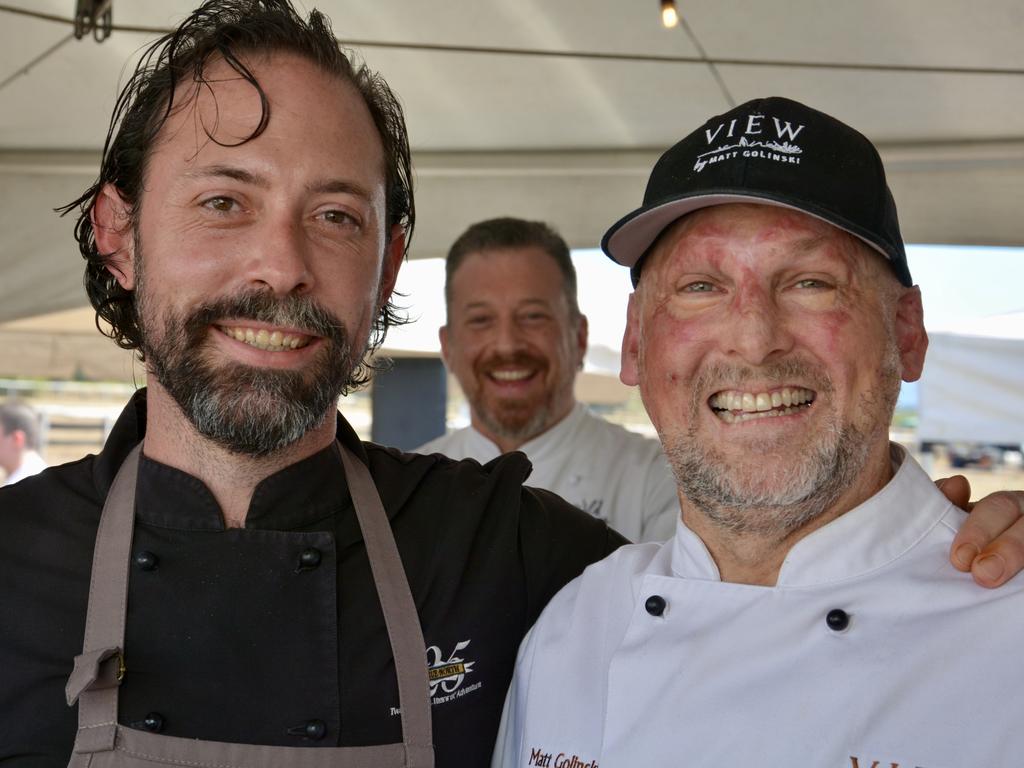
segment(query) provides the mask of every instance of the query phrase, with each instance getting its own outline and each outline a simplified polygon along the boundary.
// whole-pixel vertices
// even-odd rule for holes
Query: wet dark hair
[[[262,104],[262,119],[250,135],[229,146],[239,146],[261,135],[271,118],[269,101],[256,78],[239,57],[244,54],[293,53],[309,61],[325,72],[353,86],[364,100],[382,142],[385,161],[386,238],[397,223],[405,229],[407,254],[415,220],[410,150],[402,107],[385,81],[363,64],[356,65],[339,46],[326,17],[315,9],[304,21],[286,0],[207,0],[175,29],[149,46],[117,100],[104,145],[99,178],[78,199],[59,209],[62,215],[78,209],[75,235],[86,264],[84,285],[97,315],[97,327],[123,348],[141,351],[141,333],[132,292],[122,288],[106,267],[112,255],[98,252],[91,215],[105,185],[114,185],[129,208],[130,224],[138,233],[138,213],[147,163],[157,137],[169,116],[183,105],[175,102],[175,88],[190,81],[196,85],[184,103],[195,101],[201,88],[210,88],[204,72],[213,59],[222,59],[257,90]],[[390,300],[382,307],[373,324],[369,346],[361,366],[371,370],[370,353],[382,343],[388,327],[408,322]],[[108,333],[101,325],[100,319],[111,325]],[[368,369],[362,373],[362,384],[368,379]],[[209,140],[217,141],[207,129]]]
[[[567,242],[550,226],[543,222],[510,217],[501,217],[475,223],[459,236],[449,250],[446,260],[446,272],[445,291],[446,304],[451,305],[451,287],[454,274],[469,255],[491,250],[535,247],[543,250],[553,259],[563,276],[563,290],[566,298],[570,316],[575,322],[580,316],[577,295],[577,277]]]

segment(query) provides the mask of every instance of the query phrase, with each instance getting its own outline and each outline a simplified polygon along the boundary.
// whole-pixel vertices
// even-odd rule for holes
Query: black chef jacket
[[[401,740],[397,687],[390,647],[366,554],[335,445],[265,479],[254,492],[244,529],[225,529],[218,504],[201,480],[143,456],[140,464],[127,612],[125,674],[120,696],[119,722],[172,735],[230,742],[313,747],[380,744]],[[421,621],[430,671],[437,766],[482,766],[488,763],[518,643],[558,588],[625,541],[606,525],[546,492],[521,487],[531,468],[523,454],[508,454],[486,465],[411,454],[360,441],[339,414],[338,437],[368,465],[391,523]],[[145,432],[145,390],[125,408],[102,452],[0,489],[0,764],[65,767],[74,739],[78,711],[65,705],[64,685],[82,645],[94,541],[103,500],[123,459]]]

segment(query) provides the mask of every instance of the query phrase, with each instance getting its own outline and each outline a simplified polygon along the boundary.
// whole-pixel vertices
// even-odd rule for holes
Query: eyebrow
[[[268,189],[272,186],[270,180],[262,175],[236,166],[222,165],[212,165],[191,170],[186,173],[187,177],[193,179],[227,178],[264,189]],[[368,200],[372,200],[372,193],[362,185],[352,181],[336,178],[323,178],[311,181],[305,185],[306,192],[317,194],[331,194],[335,193],[350,194]]]
[[[523,300],[516,305],[516,308],[529,307],[535,306],[543,308],[549,308],[551,304],[547,301],[539,298],[531,298]],[[462,306],[463,310],[486,309],[491,309],[493,305],[489,302],[483,301],[472,301]]]
[[[222,165],[211,165],[187,171],[185,175],[187,178],[194,179],[227,178],[262,188],[270,188],[269,180],[262,176],[238,167]]]
[[[810,253],[819,249],[828,239],[824,234],[818,236],[810,237],[796,242],[793,247],[796,252],[802,255]]]

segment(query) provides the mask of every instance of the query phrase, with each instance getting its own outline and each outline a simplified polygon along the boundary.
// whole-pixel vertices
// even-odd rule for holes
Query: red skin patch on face
[[[773,435],[782,441],[778,461],[795,461],[808,452],[826,420],[855,423],[872,434],[871,425],[888,422],[885,414],[863,405],[865,397],[876,385],[886,338],[871,259],[850,237],[823,222],[795,212],[764,206],[724,206],[697,212],[673,225],[652,253],[637,293],[640,360],[638,380],[648,412],[659,431],[692,435],[726,453],[738,468],[761,461],[740,448],[739,436]],[[706,404],[709,396],[724,389],[762,392],[783,386],[803,387],[818,392],[814,407],[789,416],[731,424],[723,423]],[[788,362],[807,366],[808,374],[784,382],[771,371]]]

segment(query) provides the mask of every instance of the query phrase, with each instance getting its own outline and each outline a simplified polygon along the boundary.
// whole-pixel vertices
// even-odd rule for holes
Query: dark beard
[[[162,337],[154,343],[151,324],[156,320],[147,315],[142,280],[138,286],[138,315],[143,337],[143,348],[149,368],[200,434],[234,453],[260,458],[277,452],[323,424],[350,381],[355,366],[350,339],[341,321],[310,298],[289,296],[280,300],[267,292],[252,292],[224,298],[200,306],[187,317],[168,311],[161,319]],[[266,369],[235,363],[214,366],[204,353],[208,334],[218,320],[249,320],[295,328],[325,339],[315,364],[303,371]]]

